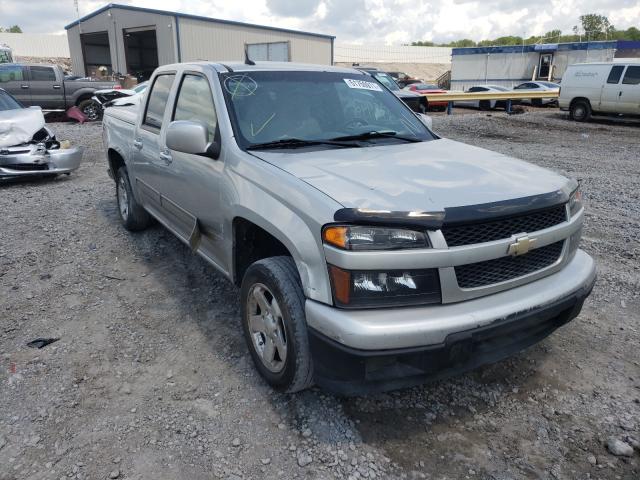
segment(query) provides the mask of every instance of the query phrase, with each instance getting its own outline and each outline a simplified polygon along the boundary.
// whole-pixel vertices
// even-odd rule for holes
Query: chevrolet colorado
[[[535,343],[577,316],[596,279],[594,260],[579,248],[584,213],[577,182],[520,160],[439,137],[428,128],[426,120],[366,74],[353,69],[286,63],[239,63],[198,62],[162,66],[156,70],[140,106],[106,109],[103,130],[109,173],[115,181],[117,205],[125,229],[142,230],[155,218],[240,288],[241,326],[256,368],[268,383],[280,391],[295,392],[315,384],[345,395],[397,388],[451,375],[502,359]]]

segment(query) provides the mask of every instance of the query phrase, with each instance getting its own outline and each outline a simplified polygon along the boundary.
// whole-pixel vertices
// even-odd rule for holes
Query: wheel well
[[[92,93],[88,94],[85,93],[85,94],[80,95],[76,101],[75,105],[78,106],[79,106],[79,104],[85,100],[87,100],[91,99],[93,95]]]
[[[589,99],[588,99],[584,97],[577,97],[572,99],[570,104],[570,108],[578,101],[586,101],[590,108],[590,103]]]
[[[125,162],[123,158],[117,151],[113,149],[108,149],[108,158],[109,168],[113,175],[114,179],[117,172],[120,167],[125,165]]]
[[[233,222],[234,241],[233,246],[234,276],[234,283],[239,286],[248,267],[253,263],[264,258],[275,256],[291,256],[291,254],[285,246],[276,238],[265,230],[251,222],[241,217],[236,217]]]

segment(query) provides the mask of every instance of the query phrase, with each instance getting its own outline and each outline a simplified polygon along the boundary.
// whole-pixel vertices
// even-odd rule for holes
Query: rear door
[[[8,64],[4,65],[0,64],[0,88],[4,89],[12,95],[25,106],[31,106],[31,99],[30,86],[26,74],[26,68],[20,65]]]
[[[610,70],[605,83],[602,87],[602,91],[598,110],[604,112],[617,112],[619,99],[621,95],[621,91],[620,84],[625,67],[625,65],[613,65]],[[592,100],[593,104],[597,103]]]
[[[640,66],[628,66],[624,73],[620,86],[620,94],[618,102],[618,112],[626,114],[640,114]]]
[[[64,109],[65,105],[64,92],[62,80],[57,78],[55,69],[51,66],[37,66],[33,65],[29,67],[29,82],[31,93],[31,104],[40,106],[44,109]]]
[[[167,215],[163,209],[161,197],[165,190],[168,182],[167,178],[171,173],[170,161],[163,153],[165,149],[164,144],[163,127],[166,122],[167,107],[175,77],[175,73],[161,73],[155,77],[147,98],[143,114],[135,130],[133,146],[134,177],[129,180],[136,183],[136,190],[143,204],[156,216],[168,223]]]

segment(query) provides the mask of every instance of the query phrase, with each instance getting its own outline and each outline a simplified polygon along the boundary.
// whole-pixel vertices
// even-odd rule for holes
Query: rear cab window
[[[622,75],[622,73],[624,70],[624,65],[616,65],[612,67],[608,77],[607,82],[609,84],[618,84]]]
[[[640,66],[628,66],[621,84],[630,85],[636,85],[640,84]]]
[[[175,77],[175,73],[158,75],[155,79],[150,91],[142,124],[150,130],[160,130],[162,126],[167,103]]]
[[[56,78],[55,71],[53,67],[41,66],[30,66],[30,81],[44,81],[55,82]]]

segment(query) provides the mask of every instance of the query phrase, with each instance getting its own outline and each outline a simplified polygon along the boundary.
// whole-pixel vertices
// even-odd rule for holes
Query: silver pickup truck
[[[281,391],[295,392],[315,384],[344,395],[395,388],[444,377],[500,360],[537,342],[578,315],[596,277],[594,261],[579,248],[584,211],[577,182],[522,161],[439,137],[428,128],[428,122],[366,74],[353,69],[275,62],[221,63],[204,62],[169,65],[158,68],[140,106],[106,109],[103,134],[122,224],[130,231],[142,230],[155,218],[241,289],[241,326],[257,369],[270,385]]]

